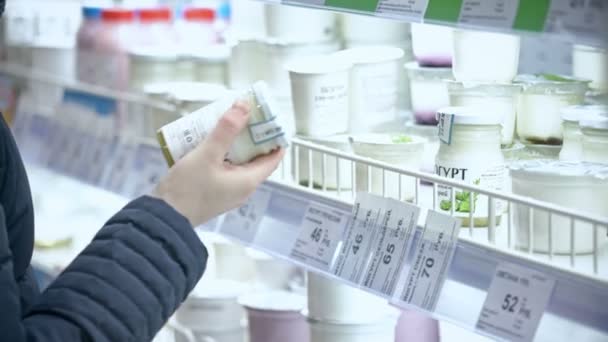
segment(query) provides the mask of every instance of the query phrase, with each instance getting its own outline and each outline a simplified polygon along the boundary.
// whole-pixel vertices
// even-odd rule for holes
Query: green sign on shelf
[[[513,26],[514,29],[521,30],[539,32],[544,31],[544,28],[551,0],[520,0],[517,14]]]
[[[378,4],[378,0],[326,0],[326,6],[328,6],[353,10],[369,12],[375,12]]]
[[[458,21],[463,1],[464,0],[430,0],[428,4],[425,16],[425,20],[426,19],[441,21],[450,22],[454,23]]]

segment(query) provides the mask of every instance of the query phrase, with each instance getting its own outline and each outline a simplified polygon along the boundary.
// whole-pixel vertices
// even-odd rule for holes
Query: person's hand
[[[152,195],[162,199],[187,218],[193,226],[197,226],[227,211],[242,205],[255,190],[259,184],[272,174],[279,164],[284,154],[283,148],[276,150],[266,155],[260,156],[245,165],[232,165],[224,160],[226,154],[237,136],[247,125],[249,117],[249,106],[247,102],[237,101],[223,116],[218,122],[215,128],[203,142],[177,162],[160,182]]]

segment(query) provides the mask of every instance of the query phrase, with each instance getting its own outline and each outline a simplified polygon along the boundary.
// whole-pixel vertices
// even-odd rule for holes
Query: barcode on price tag
[[[496,272],[491,284],[479,318],[476,325],[477,329],[486,333],[504,338],[510,341],[517,341],[524,342],[533,340],[538,326],[555,286],[555,279],[530,269],[513,264],[503,263],[496,268]]]
[[[381,214],[377,208],[382,208],[386,198],[371,195],[370,193],[360,192],[357,196],[353,210],[352,216],[344,235],[341,250],[333,269],[333,273],[337,276],[358,284],[368,262],[370,250],[376,231]]]
[[[366,270],[364,279],[363,286],[377,291],[387,295],[392,295],[395,289],[400,273],[405,262],[415,233],[420,209],[416,206],[395,200],[390,199],[386,199],[386,204],[382,213],[382,217],[376,238],[372,250],[373,254],[370,262]]]
[[[220,228],[220,232],[233,237],[245,243],[251,243],[254,239],[258,231],[259,226],[269,204],[272,194],[272,190],[263,186],[258,188],[254,194],[249,198],[245,204],[238,208],[226,213],[225,217]]]
[[[454,251],[460,225],[460,220],[456,218],[433,211],[429,211],[422,236],[415,246],[413,261],[406,278],[400,300],[414,306],[433,312],[440,294]]]
[[[321,270],[328,271],[335,255],[337,246],[341,239],[346,225],[347,219],[345,214],[328,207],[310,203],[306,211],[300,228],[300,232],[291,253],[291,257]]]

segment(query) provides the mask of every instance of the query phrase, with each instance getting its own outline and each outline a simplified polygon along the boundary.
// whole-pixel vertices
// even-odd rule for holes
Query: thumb
[[[276,170],[284,156],[285,150],[281,148],[273,151],[271,153],[259,156],[254,159],[250,162],[242,166],[239,171],[244,173],[245,178],[251,179],[256,183],[260,183],[265,180]]]
[[[213,161],[223,162],[226,154],[227,154],[236,138],[247,125],[249,118],[250,107],[248,102],[240,100],[234,103],[231,108],[227,110],[218,121],[215,127],[201,146]]]

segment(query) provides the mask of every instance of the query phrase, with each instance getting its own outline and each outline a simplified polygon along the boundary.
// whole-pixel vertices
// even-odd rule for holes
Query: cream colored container
[[[509,146],[513,144],[514,139],[516,115],[517,105],[521,91],[521,86],[510,84],[486,83],[448,82],[448,90],[450,97],[450,105],[454,106],[477,107],[485,111],[497,113],[502,116],[504,120],[502,124],[501,137],[501,142],[502,146]]]
[[[259,155],[266,154],[278,148],[287,147],[287,139],[277,118],[279,112],[273,100],[265,83],[261,81],[253,84],[250,90],[225,97],[208,105],[165,126],[158,130],[157,137],[164,155],[169,165],[173,165],[178,160],[197,146],[213,129],[218,121],[237,99],[247,101],[250,105],[250,111],[248,129],[243,131],[238,135],[226,157],[231,163],[242,164]]]
[[[595,90],[605,93],[608,92],[608,50],[582,45],[574,45],[572,65],[573,69],[573,75],[578,78],[591,80],[590,87]]]
[[[229,61],[229,84],[232,89],[241,89],[246,87],[256,81],[263,78],[263,70],[260,66],[264,65],[265,61],[264,56],[265,47],[263,42],[258,38],[241,38],[236,44],[232,46]]]
[[[278,97],[291,97],[289,72],[286,67],[290,62],[303,57],[328,54],[339,50],[341,44],[337,41],[333,41],[314,43],[295,43],[273,39],[269,39],[265,41],[265,50],[263,59],[263,63],[259,67],[263,68],[263,79],[267,81],[269,86]]]
[[[375,322],[396,310],[389,306],[387,301],[379,297],[350,286],[316,273],[308,272],[308,317],[315,320],[336,323],[357,324]]]
[[[245,312],[242,306],[238,302],[238,297],[244,294],[247,290],[246,284],[227,280],[216,280],[198,285],[179,308],[176,313],[176,320],[185,327],[193,330],[204,331],[228,331],[241,329],[244,325],[245,321]]]
[[[391,45],[411,40],[410,24],[398,21],[362,15],[350,14],[343,14],[341,17],[342,31],[342,35],[345,41],[358,43],[362,45],[377,44],[384,44]]]
[[[581,161],[583,157],[583,153],[582,140],[583,136],[579,124],[580,120],[588,116],[604,112],[608,113],[608,107],[604,106],[596,106],[580,105],[566,107],[561,110],[561,117],[563,121],[563,144],[559,154],[559,159],[563,161]]]
[[[316,151],[310,151],[305,148],[299,147],[298,163],[299,175],[298,183],[307,186],[311,177],[312,170],[312,183],[315,188],[322,188],[325,183],[325,189],[332,190],[337,189],[339,184],[340,190],[345,190],[352,189],[353,183],[353,173],[354,165],[350,161],[338,158],[328,155],[325,156],[325,167],[323,167],[323,154]],[[352,153],[352,149],[347,135],[336,135],[322,138],[300,137],[316,144],[348,153]],[[325,169],[325,178],[323,178],[323,172]],[[309,162],[312,161],[312,166]]]
[[[394,314],[381,320],[374,322],[369,322],[362,324],[339,324],[331,322],[321,321],[310,319],[308,320],[310,328],[311,341],[318,342],[395,342],[395,330],[397,318]]]
[[[352,136],[352,144],[355,154],[403,168],[419,172],[422,166],[424,149],[427,140],[421,137],[398,134],[360,134]],[[416,191],[416,178],[401,175],[395,172],[383,170],[379,168],[370,168],[366,165],[356,165],[356,175],[357,191],[365,191],[379,195],[407,201],[413,201]]]
[[[583,118],[579,121],[579,123],[582,133],[582,160],[589,162],[608,164],[608,110],[602,115],[596,115]]]
[[[568,106],[582,104],[587,90],[587,81],[554,75],[523,75],[516,78],[516,83],[523,85],[523,91],[521,95],[517,112],[517,123],[516,128],[517,134],[522,142],[544,145],[561,145],[563,138],[561,109]]]
[[[411,104],[415,119],[418,124],[427,125],[437,125],[436,114],[438,109],[449,106],[450,100],[447,85],[444,80],[452,80],[452,72],[450,68],[428,67],[421,67],[415,62],[404,64],[407,71],[410,84],[410,88]]]
[[[337,24],[335,12],[321,10],[314,10],[297,7],[278,5],[267,5],[265,14],[266,26],[266,30],[268,37],[293,42],[299,42],[304,43],[328,41],[335,39],[337,36]]]
[[[440,138],[443,132],[447,132],[441,142],[440,148],[436,158],[435,168],[436,175],[499,192],[505,190],[507,171],[501,149],[500,125],[504,118],[498,113],[482,111],[477,107],[449,107],[438,110]],[[452,202],[452,187],[439,184],[437,188],[437,210],[461,218],[464,227],[469,225],[471,215],[476,227],[484,227],[488,225],[489,200],[487,196],[460,189],[455,189],[454,202]],[[495,200],[496,223],[498,226],[500,217],[504,211],[504,203],[499,200]]]
[[[519,163],[511,166],[511,173],[514,193],[587,213],[604,216],[608,213],[608,169],[607,165],[581,162],[568,162],[549,160],[534,160]],[[529,225],[532,224],[532,251],[543,253],[549,252],[549,235],[551,230],[553,253],[560,254],[570,253],[572,240],[570,219],[564,216],[554,215],[550,218],[547,212],[540,210],[533,210],[531,219],[529,208],[523,205],[515,205],[515,222],[517,229],[517,247],[526,250],[530,247]],[[594,246],[593,226],[585,222],[575,221],[574,226],[574,254],[592,253]],[[605,227],[599,227],[596,238],[600,249],[608,242]]]
[[[225,240],[218,240],[213,245],[217,278],[242,282],[249,282],[255,278],[255,264],[252,258],[248,256],[244,247]]]
[[[222,85],[210,83],[194,82],[170,82],[165,85],[169,86],[168,95],[169,99],[176,104],[179,112],[184,115],[191,113],[220,99],[229,95],[230,93],[228,89]]]
[[[136,90],[142,90],[146,84],[172,81],[175,70],[174,66],[177,65],[178,56],[173,50],[168,47],[156,46],[146,46],[132,49],[129,53],[130,61],[130,75],[129,88]]]
[[[452,65],[454,77],[457,81],[468,82],[474,81],[481,82],[488,82],[509,83],[514,79],[517,74],[519,63],[520,40],[519,36],[499,33],[465,30],[455,30],[453,34],[454,46],[453,65]]]
[[[213,83],[222,85],[226,85],[228,81],[228,60],[230,56],[230,47],[223,45],[213,45],[211,46],[207,46],[202,49],[189,51],[186,55],[194,60],[196,67],[196,81],[209,83]]]
[[[449,67],[452,65],[453,43],[453,29],[447,27],[427,24],[420,24],[414,23],[411,25],[412,39],[412,47],[415,58],[419,65],[423,66],[442,67]]]
[[[298,59],[286,66],[289,71],[293,104],[296,122],[296,133],[308,136],[326,136],[346,132],[348,128],[349,103],[348,99],[349,89],[349,73],[353,64],[341,63],[335,58],[323,56]]]
[[[333,55],[345,64],[353,64],[350,77],[349,100],[350,104],[349,133],[363,133],[372,132],[379,127],[397,118],[398,100],[399,93],[404,52],[398,48],[383,46],[370,46],[343,50],[338,52]]]

